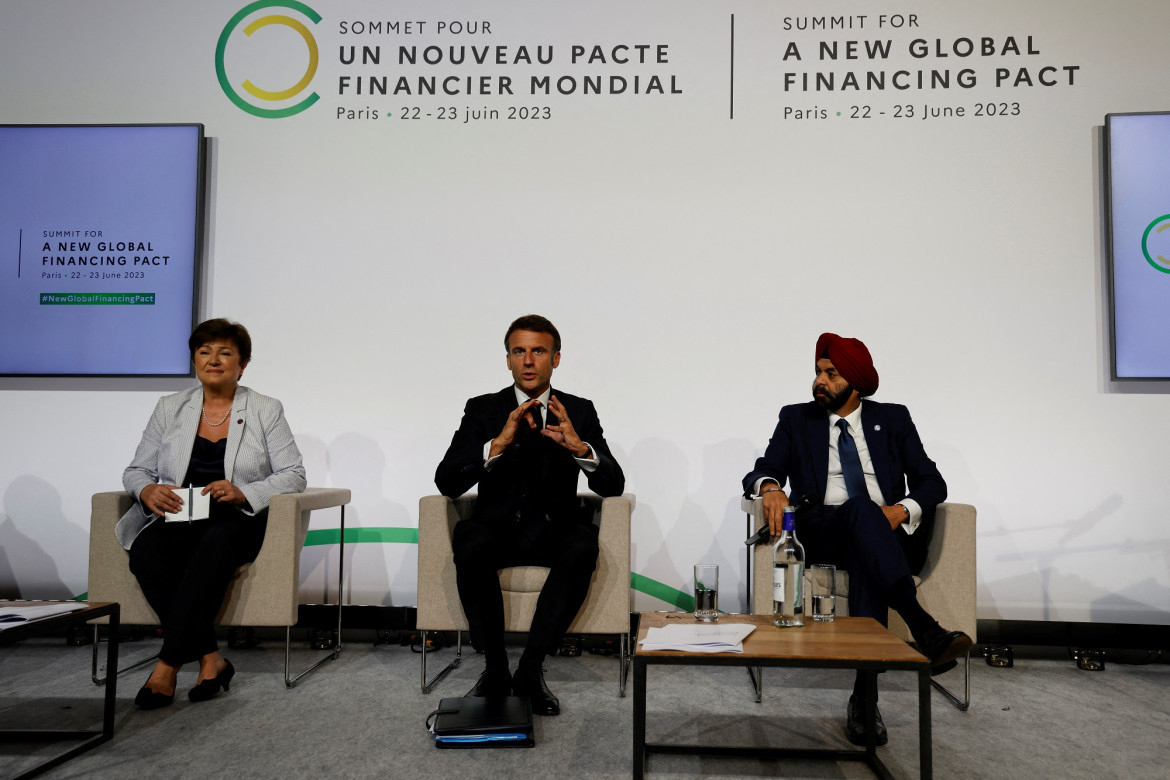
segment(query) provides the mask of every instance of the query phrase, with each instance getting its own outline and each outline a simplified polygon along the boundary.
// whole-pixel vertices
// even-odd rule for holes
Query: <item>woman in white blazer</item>
[[[306,484],[302,459],[279,402],[238,384],[251,356],[251,338],[243,326],[220,318],[197,325],[188,342],[200,386],[159,399],[132,462],[123,475],[123,485],[138,501],[120,520],[116,528],[117,538],[129,552],[130,567],[163,626],[163,644],[155,669],[134,700],[144,710],[172,704],[181,665],[195,660],[200,664],[196,685],[187,694],[191,701],[204,701],[229,688],[235,668],[218,652],[213,623],[237,567],[255,560],[263,541],[271,496],[302,491]],[[211,497],[209,518],[165,523],[164,514],[187,512],[185,497],[192,486],[198,494]]]

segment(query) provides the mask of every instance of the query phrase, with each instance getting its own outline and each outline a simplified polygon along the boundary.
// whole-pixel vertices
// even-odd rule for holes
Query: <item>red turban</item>
[[[817,340],[815,361],[826,357],[831,361],[838,372],[861,396],[870,396],[878,389],[879,377],[867,348],[863,342],[854,338],[845,338],[833,333],[823,333]]]

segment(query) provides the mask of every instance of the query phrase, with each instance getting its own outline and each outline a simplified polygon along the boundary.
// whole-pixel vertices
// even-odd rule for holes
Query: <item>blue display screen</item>
[[[1170,319],[1170,113],[1142,114],[1110,114],[1106,118],[1107,190],[1108,194],[1111,273],[1113,354],[1113,379],[1170,379],[1170,343],[1166,326]]]
[[[0,126],[0,330],[0,375],[130,375],[183,376],[192,373],[186,342],[194,323],[200,257],[203,125],[59,126]]]

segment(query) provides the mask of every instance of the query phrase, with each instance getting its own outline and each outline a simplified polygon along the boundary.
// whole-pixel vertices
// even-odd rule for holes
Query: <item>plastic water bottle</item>
[[[773,622],[778,627],[803,627],[803,580],[805,556],[803,547],[797,539],[795,529],[795,509],[790,505],[784,507],[782,531],[774,547],[773,598],[774,613]]]

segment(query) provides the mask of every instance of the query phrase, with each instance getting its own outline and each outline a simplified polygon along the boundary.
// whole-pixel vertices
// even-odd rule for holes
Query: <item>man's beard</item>
[[[813,393],[815,402],[822,408],[834,413],[843,406],[849,399],[853,391],[852,385],[847,384],[839,393],[832,393],[829,389],[825,388],[820,390],[814,389]]]

